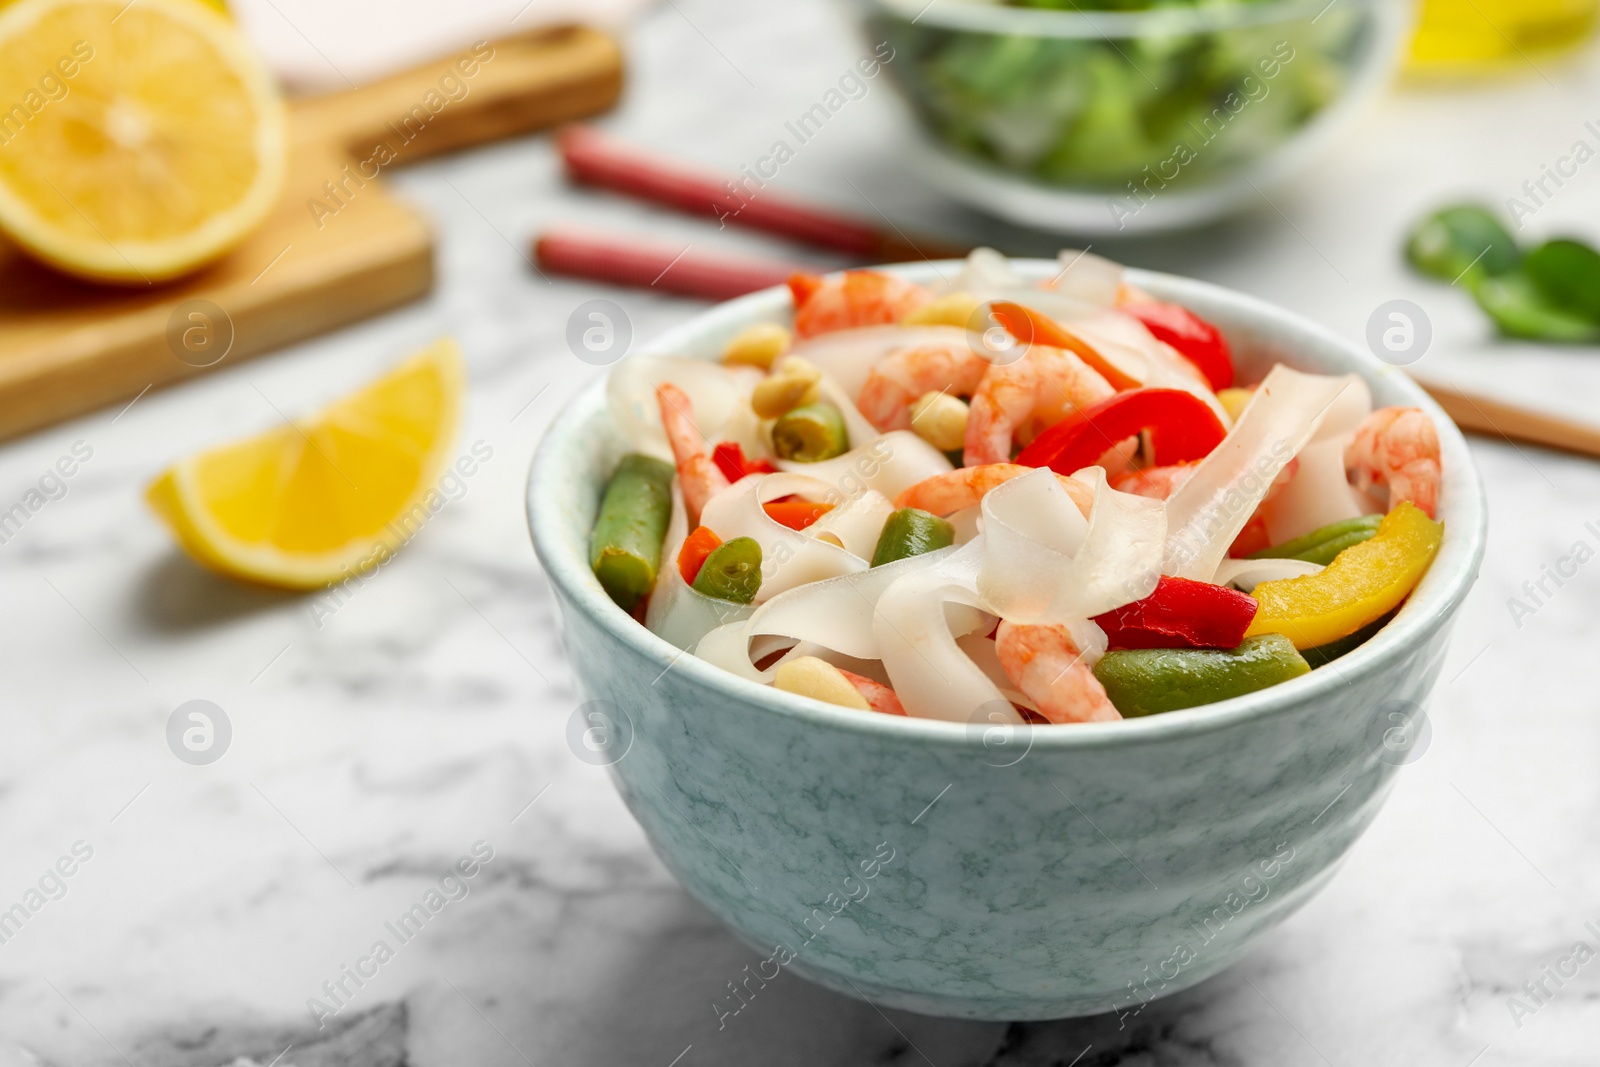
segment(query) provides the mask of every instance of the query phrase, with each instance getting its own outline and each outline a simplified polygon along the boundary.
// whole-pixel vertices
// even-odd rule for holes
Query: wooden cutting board
[[[614,104],[624,76],[620,50],[608,36],[582,28],[560,28],[501,39],[361,88],[292,103],[291,160],[282,201],[260,229],[228,256],[187,279],[144,287],[113,288],[77,281],[41,266],[0,243],[0,439],[10,438],[99,407],[131,400],[146,390],[206,372],[381,312],[425,294],[433,283],[433,234],[419,212],[388,195],[382,184],[385,172],[417,159],[591,115]]]

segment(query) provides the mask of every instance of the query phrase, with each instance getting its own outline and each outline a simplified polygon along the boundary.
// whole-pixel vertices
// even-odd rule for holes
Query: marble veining
[[[1581,671],[1600,635],[1591,567],[1516,625],[1506,602],[1600,518],[1600,467],[1538,450],[1472,443],[1492,501],[1489,553],[1440,673],[1429,749],[1395,775],[1392,797],[1322,892],[1230,970],[1150,1007],[1120,1030],[1116,1015],[1046,1024],[959,1023],[875,1008],[783,972],[720,1030],[713,1010],[731,978],[762,960],[690,899],[655,856],[604,771],[569,750],[566,726],[580,698],[562,650],[554,601],[529,549],[522,511],[523,474],[542,429],[598,370],[571,357],[563,341],[567,314],[596,289],[532,274],[521,254],[533,230],[561,220],[815,262],[814,256],[562,185],[547,141],[534,137],[399,171],[393,181],[440,225],[439,288],[428,300],[354,328],[0,447],[0,501],[9,506],[79,439],[95,457],[0,550],[0,700],[7,738],[0,748],[0,905],[10,907],[78,840],[95,853],[0,949],[0,1063],[18,1063],[22,1047],[56,1067],[265,1064],[353,1063],[738,1065],[1344,1065],[1590,1067],[1600,1015],[1590,963],[1529,1016],[1513,1019],[1506,1001],[1565,957],[1600,908],[1593,687]],[[1579,136],[1600,70],[1592,54],[1484,88],[1393,94],[1295,187],[1236,222],[1186,238],[1097,243],[1096,251],[1259,294],[1358,340],[1375,306],[1396,296],[1419,302],[1434,321],[1434,347],[1415,370],[1593,418],[1600,368],[1581,352],[1492,343],[1464,294],[1410,277],[1394,253],[1397,237],[1420,210],[1466,192],[1502,199]],[[312,407],[446,330],[462,338],[473,382],[461,448],[481,438],[496,450],[468,492],[318,629],[305,599],[236,587],[183,561],[138,499],[143,482],[174,456],[277,419],[261,393],[286,410]],[[762,13],[723,0],[677,0],[646,15],[629,37],[633,81],[610,126],[626,137],[724,169],[763,154],[781,117],[804,109],[859,50],[836,5],[810,0]],[[944,206],[898,170],[894,109],[877,85],[785,167],[778,185],[870,215],[874,205],[915,224],[1038,254],[1053,244]],[[477,839],[497,850],[477,883],[354,995],[340,1023],[372,1019],[352,1049],[322,1045],[305,1003]],[[235,727],[230,752],[206,768],[179,763],[163,739],[171,710],[195,697],[222,705]],[[1586,172],[1528,222],[1530,234],[1582,230],[1600,215],[1600,191]],[[610,292],[645,339],[695,314],[699,305],[648,294]]]

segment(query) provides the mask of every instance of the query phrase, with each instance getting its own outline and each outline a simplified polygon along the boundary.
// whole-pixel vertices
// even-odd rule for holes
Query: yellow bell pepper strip
[[[1440,546],[1444,529],[1410,502],[1403,502],[1389,512],[1372,538],[1341,551],[1323,571],[1301,577],[1263,582],[1252,591],[1260,606],[1246,637],[1275,632],[1289,637],[1299,650],[1317,648],[1356,632],[1397,607],[1411,592],[1428,569]]]

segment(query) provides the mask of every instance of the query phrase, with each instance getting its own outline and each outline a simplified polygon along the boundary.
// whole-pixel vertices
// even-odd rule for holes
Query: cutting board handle
[[[588,28],[569,26],[541,30],[483,42],[364,87],[294,102],[297,139],[344,145],[361,177],[368,179],[390,166],[587,116],[607,107],[620,92],[624,70],[620,51],[613,39]]]

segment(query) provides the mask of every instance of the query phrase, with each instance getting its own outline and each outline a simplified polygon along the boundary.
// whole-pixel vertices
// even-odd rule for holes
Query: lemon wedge
[[[283,183],[287,152],[287,112],[270,76],[233,23],[209,6],[190,0],[21,0],[0,10],[0,229],[35,256],[74,274],[113,282],[155,282],[189,272],[237,244],[274,206]]]
[[[284,588],[316,588],[378,566],[419,530],[445,499],[435,489],[458,423],[465,378],[460,352],[454,341],[445,338],[401,364],[392,372],[307,418],[186,458],[161,474],[147,489],[146,499],[194,560],[226,574]]]

